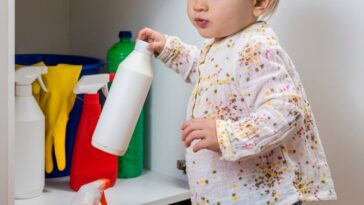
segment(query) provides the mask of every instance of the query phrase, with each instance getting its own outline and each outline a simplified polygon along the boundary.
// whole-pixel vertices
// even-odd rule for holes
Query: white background
[[[364,150],[364,97],[362,89],[364,85],[364,50],[364,14],[363,10],[364,2],[356,0],[286,0],[281,2],[280,8],[270,23],[278,34],[284,47],[292,57],[301,76],[316,117],[339,198],[337,202],[321,202],[316,204],[349,205],[362,204],[364,193]],[[33,52],[66,53],[87,55],[105,59],[107,49],[116,41],[119,30],[131,30],[135,33],[145,25],[169,34],[178,36],[186,42],[201,45],[203,41],[188,21],[186,13],[187,0],[78,0],[72,1],[16,0],[17,11],[16,30],[16,52]],[[157,172],[180,178],[185,178],[175,168],[176,159],[183,159],[184,152],[181,143],[179,126],[184,120],[186,107],[191,87],[183,83],[180,77],[168,70],[157,61],[155,67],[155,76],[150,97],[149,122],[148,129],[150,133],[147,147],[146,166]]]

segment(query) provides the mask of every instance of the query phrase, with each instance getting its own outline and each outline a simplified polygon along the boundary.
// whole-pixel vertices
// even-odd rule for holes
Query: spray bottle
[[[83,185],[79,190],[75,198],[72,200],[71,205],[107,205],[106,196],[105,198],[104,190],[105,190],[110,187],[110,181],[107,179],[99,179],[99,180]]]
[[[47,73],[47,67],[43,66],[31,66],[29,67],[22,67],[15,72],[15,81],[16,85],[15,96],[15,145],[16,149],[15,158],[16,169],[15,178],[15,197],[21,199],[37,197],[43,192],[45,180],[44,171],[45,162],[44,159],[45,118],[43,113],[32,94],[32,83],[37,79],[45,92],[48,92],[42,80],[41,75]]]
[[[110,180],[112,186],[115,182],[117,177],[118,165],[118,158],[115,156],[101,151],[91,146],[91,140],[101,112],[101,108],[98,90],[103,89],[105,97],[107,94],[107,84],[113,80],[114,74],[103,74],[83,76],[75,87],[74,92],[76,94],[84,94],[82,112],[79,126],[78,127],[72,157],[70,180],[70,185],[72,189],[76,191],[83,185],[101,178],[105,178]]]
[[[152,66],[152,53],[147,49],[148,43],[137,39],[135,50],[120,64],[108,97],[103,108],[100,118],[93,136],[92,145],[97,148],[111,154],[120,156],[124,154],[128,146],[136,124],[151,85],[153,77]]]

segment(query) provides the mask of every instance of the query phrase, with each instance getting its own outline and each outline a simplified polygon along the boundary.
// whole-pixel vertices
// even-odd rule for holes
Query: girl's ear
[[[258,17],[262,15],[268,10],[271,5],[273,1],[274,0],[254,0],[254,9],[253,13],[255,17]]]

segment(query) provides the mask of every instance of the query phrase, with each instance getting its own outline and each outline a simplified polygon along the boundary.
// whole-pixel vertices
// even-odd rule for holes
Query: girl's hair
[[[279,4],[279,0],[272,0],[272,2],[265,13],[259,17],[259,21],[260,20],[268,21],[273,15],[277,9],[277,8]]]

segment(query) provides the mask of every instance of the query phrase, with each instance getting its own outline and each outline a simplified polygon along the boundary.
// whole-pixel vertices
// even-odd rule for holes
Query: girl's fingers
[[[138,34],[138,39],[143,40],[145,40],[145,35],[147,31],[147,28],[143,28],[145,29],[140,30]]]
[[[181,127],[182,131],[182,141],[186,140],[185,139],[192,131],[197,130],[201,130],[202,128],[199,123],[198,124],[196,119],[191,119],[183,123]]]
[[[187,121],[183,123],[182,122],[180,129],[183,130],[186,128],[188,121]]]
[[[158,42],[158,37],[159,37],[157,32],[153,31],[150,31],[149,35],[150,34],[148,37],[149,37],[148,40],[149,43]]]
[[[159,42],[151,42],[153,43],[149,43],[148,49],[158,55],[162,52],[163,48],[163,43]]]
[[[193,146],[193,152],[195,152],[195,153],[203,149],[207,149],[208,148],[210,143],[209,142],[207,139],[203,139],[197,143]]]
[[[138,39],[146,41],[148,41],[156,35],[153,33],[157,33],[155,31],[149,28],[145,28],[141,30],[138,35]]]
[[[185,122],[181,125],[182,133],[182,140],[183,140],[186,147],[189,147],[194,140],[199,139],[200,139],[200,141],[194,145],[193,150],[194,152],[198,152],[202,149],[209,149],[213,151],[220,152],[220,148],[218,142],[217,143],[216,130],[216,123],[214,120],[204,119],[192,119]]]
[[[206,129],[206,125],[204,119],[191,119],[185,122],[181,125],[182,133],[182,141],[186,140],[185,139],[192,131],[197,130],[204,130]]]
[[[163,49],[165,44],[165,40],[164,36],[160,33],[149,28],[145,28],[141,30],[138,35],[138,39],[145,41],[149,43],[148,49],[158,55],[159,54],[161,53]]]
[[[188,120],[183,123],[182,122],[181,128],[182,130],[186,129],[186,127],[190,124],[191,124],[193,119],[189,119],[191,120]]]
[[[192,124],[196,124],[201,125],[204,119],[191,119],[186,121],[181,125],[181,129],[183,130],[188,126]]]
[[[202,130],[197,130],[192,132],[186,137],[186,138],[184,142],[185,142],[185,147],[189,147],[193,141],[199,139],[203,139],[205,136],[205,132]]]
[[[196,130],[197,130],[197,128],[195,124],[190,124],[188,125],[183,129],[182,134],[182,141],[185,141],[186,137],[192,132]]]
[[[149,51],[154,52],[156,48],[156,47],[155,43],[149,43],[148,47]]]

